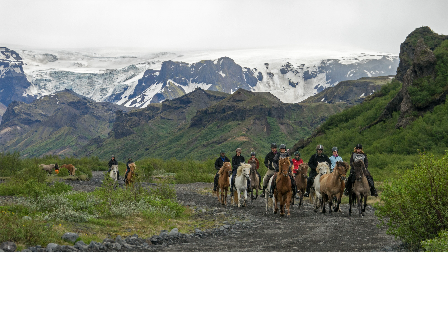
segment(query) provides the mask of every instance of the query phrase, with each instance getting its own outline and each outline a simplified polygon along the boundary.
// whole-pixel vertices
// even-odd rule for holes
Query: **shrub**
[[[22,169],[22,162],[20,159],[20,154],[17,152],[13,153],[0,153],[0,176],[3,177],[10,176],[20,169]]]
[[[424,241],[422,242],[422,246],[425,251],[430,252],[448,252],[448,231],[444,230],[439,232],[438,237]]]
[[[64,177],[69,176],[69,172],[67,168],[60,168],[58,175],[60,177]]]
[[[381,226],[387,227],[387,233],[391,234],[407,243],[411,248],[420,249],[422,241],[435,238],[440,231],[448,228],[448,186],[446,182],[448,178],[448,152],[441,159],[437,159],[431,154],[421,154],[418,162],[412,170],[404,171],[401,177],[396,179],[385,185],[381,197],[383,205],[379,206],[377,213],[382,220]]]

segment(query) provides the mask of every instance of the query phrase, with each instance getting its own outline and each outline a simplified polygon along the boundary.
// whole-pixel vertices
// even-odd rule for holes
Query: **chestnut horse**
[[[308,175],[307,177],[308,167],[309,169],[308,163],[304,163],[300,164],[297,170],[297,172],[295,176],[295,180],[297,188],[297,192],[301,194],[300,195],[299,208],[302,204],[303,200],[303,196],[306,190],[307,185],[307,181]]]
[[[66,168],[69,172],[70,175],[75,175],[76,166],[75,168],[74,165],[70,164],[64,164],[59,167],[61,168]]]
[[[135,180],[135,172],[136,166],[133,162],[129,164],[129,169],[130,169],[126,176],[126,186],[132,186]]]
[[[365,166],[363,161],[360,160],[353,163],[353,168],[355,172],[355,177],[356,179],[352,186],[351,190],[349,194],[349,202],[350,206],[349,211],[349,215],[351,215],[352,207],[352,202],[353,204],[356,197],[359,214],[362,217],[366,207],[367,199],[370,193],[370,188],[366,177]],[[362,207],[362,202],[364,199],[364,207]]]
[[[274,214],[278,213],[278,202],[280,202],[280,215],[283,216],[285,215],[285,209],[286,207],[287,216],[290,216],[290,206],[292,198],[292,190],[291,179],[289,174],[290,164],[289,157],[279,159],[279,172],[277,173],[276,188],[274,191],[275,201],[274,200],[275,206]]]
[[[259,178],[256,167],[256,162],[252,161],[249,163],[251,166],[250,170],[250,174],[251,192],[251,200],[257,199],[258,197],[258,191],[260,184]],[[254,198],[253,194],[253,193],[255,189],[256,194]]]
[[[326,212],[325,206],[327,201],[329,202],[329,211],[331,214],[332,210],[333,197],[336,197],[336,201],[337,203],[334,209],[335,212],[338,212],[341,199],[345,185],[346,176],[349,166],[346,162],[339,161],[336,164],[332,173],[323,175],[320,179],[320,191],[322,195],[322,213]]]
[[[216,193],[218,200],[222,205],[226,205],[227,203],[227,195],[228,189],[230,185],[230,174],[232,170],[230,162],[225,162],[219,171],[218,187]],[[218,192],[221,191],[221,193]]]

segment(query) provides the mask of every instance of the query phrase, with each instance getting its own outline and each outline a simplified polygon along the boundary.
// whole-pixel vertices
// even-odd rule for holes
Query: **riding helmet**
[[[285,149],[286,151],[286,145],[285,144],[281,144],[280,147],[280,149]]]
[[[321,145],[317,145],[316,150],[323,150],[324,149],[323,145],[319,144]]]
[[[225,152],[226,151],[222,150],[221,149],[220,154],[225,154]]]
[[[277,148],[277,144],[276,143],[272,143],[271,146],[271,148]]]
[[[300,152],[299,151],[295,151],[294,154],[295,156],[299,156],[300,158]]]
[[[362,145],[358,143],[355,148],[358,149],[362,149]]]
[[[250,156],[251,155],[252,156],[256,156],[256,153],[255,152],[251,152]]]
[[[242,148],[238,148],[237,147],[236,152],[240,152],[240,154],[242,150],[240,149]]]
[[[333,147],[332,150],[332,152],[335,151],[337,152],[338,151],[338,147]]]

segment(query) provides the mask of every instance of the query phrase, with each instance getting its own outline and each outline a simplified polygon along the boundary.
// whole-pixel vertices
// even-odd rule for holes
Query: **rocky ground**
[[[307,200],[301,208],[293,205],[290,217],[281,217],[272,213],[265,214],[265,199],[260,197],[251,203],[250,199],[246,207],[221,206],[216,197],[211,195],[212,183],[194,183],[192,184],[176,185],[177,199],[183,204],[193,209],[195,218],[215,221],[216,228],[206,231],[195,230],[192,234],[181,234],[174,228],[171,232],[163,231],[158,235],[151,237],[118,237],[114,240],[108,239],[100,243],[92,242],[89,246],[80,241],[73,246],[59,246],[55,244],[47,247],[38,246],[29,248],[25,251],[164,251],[267,251],[397,251],[404,251],[403,244],[385,233],[385,230],[377,227],[379,220],[375,217],[373,208],[368,206],[364,217],[360,218],[356,215],[348,216],[348,205],[341,205],[341,213],[315,213]],[[101,184],[103,172],[94,172],[93,177],[90,181],[69,181],[75,190],[91,191]]]

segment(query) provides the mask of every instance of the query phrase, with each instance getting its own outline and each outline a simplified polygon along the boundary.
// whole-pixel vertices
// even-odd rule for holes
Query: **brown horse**
[[[349,215],[351,215],[352,208],[352,204],[356,198],[359,212],[359,216],[363,216],[362,212],[366,212],[365,211],[367,200],[367,198],[370,194],[370,188],[366,176],[366,169],[363,161],[360,160],[353,163],[353,168],[355,172],[355,181],[352,186],[351,190],[349,194],[349,202],[350,206],[349,211]],[[364,198],[364,207],[362,207],[362,201]]]
[[[253,161],[252,160],[249,164],[251,165],[250,171],[250,175],[251,193],[251,200],[257,199],[258,197],[258,191],[260,184],[259,178],[256,167],[257,163]],[[255,189],[256,196],[254,197],[253,193]]]
[[[126,186],[132,186],[135,180],[135,172],[136,166],[133,162],[129,164],[129,171],[126,176]]]
[[[346,176],[349,166],[346,162],[339,161],[336,164],[334,169],[332,173],[323,175],[320,180],[320,191],[322,195],[322,213],[326,212],[325,206],[327,201],[329,202],[329,211],[331,214],[332,210],[333,197],[336,197],[336,205],[334,209],[335,212],[338,212],[341,199],[345,185]]]
[[[70,164],[64,164],[59,167],[61,168],[66,168],[68,170],[70,175],[74,175],[75,173],[76,167],[75,169],[74,165]]]
[[[299,207],[302,205],[303,200],[303,196],[306,190],[307,184],[307,180],[308,176],[307,175],[308,169],[309,167],[307,163],[303,163],[299,165],[297,172],[295,176],[295,180],[297,188],[297,192],[298,192],[300,196]]]
[[[275,203],[275,208],[274,213],[276,214],[278,211],[278,202],[280,202],[280,215],[284,216],[286,207],[287,216],[290,216],[290,205],[292,197],[292,190],[291,179],[289,174],[290,164],[289,158],[281,158],[279,161],[279,171],[277,174],[276,187],[274,191]]]
[[[218,187],[216,193],[218,200],[222,205],[226,205],[227,203],[227,195],[228,189],[230,185],[230,172],[232,171],[231,164],[230,162],[225,162],[219,171]],[[220,189],[221,193],[219,194]]]

